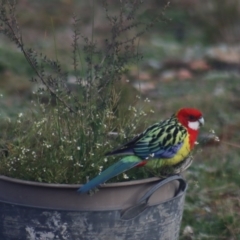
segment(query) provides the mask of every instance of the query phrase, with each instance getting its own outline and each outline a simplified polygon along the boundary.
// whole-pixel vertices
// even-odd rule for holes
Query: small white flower
[[[218,136],[215,136],[214,141],[215,141],[219,142],[220,140]]]
[[[103,167],[104,166],[99,166],[99,174],[101,174]]]
[[[79,146],[78,145],[77,150],[80,150],[82,148]]]
[[[215,134],[215,131],[212,129],[210,129],[209,132]]]
[[[51,145],[50,144],[46,144],[46,146],[47,148],[51,148]]]
[[[124,179],[128,179],[130,178],[126,175],[128,174],[123,173],[123,177]]]

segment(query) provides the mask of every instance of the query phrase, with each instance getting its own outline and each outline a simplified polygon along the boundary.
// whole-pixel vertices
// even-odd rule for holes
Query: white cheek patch
[[[194,130],[198,130],[199,129],[199,125],[200,125],[199,121],[195,121],[193,122],[188,122],[188,127]]]

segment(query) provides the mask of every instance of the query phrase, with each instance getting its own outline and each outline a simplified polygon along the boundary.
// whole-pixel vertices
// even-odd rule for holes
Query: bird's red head
[[[204,124],[204,120],[202,114],[198,109],[192,108],[181,108],[176,114],[176,116],[181,124],[187,128],[191,130],[195,130],[196,131],[198,130],[200,126]]]

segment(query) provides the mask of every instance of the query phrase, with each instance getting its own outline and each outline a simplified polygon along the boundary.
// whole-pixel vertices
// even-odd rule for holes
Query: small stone
[[[177,78],[181,79],[179,80],[184,80],[193,78],[192,73],[187,69],[180,69],[177,73]]]

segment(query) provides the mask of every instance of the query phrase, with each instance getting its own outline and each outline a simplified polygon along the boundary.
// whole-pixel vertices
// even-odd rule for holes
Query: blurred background
[[[185,206],[180,239],[222,239],[231,240],[240,239],[240,140],[239,132],[240,128],[240,0],[176,0],[166,1],[148,0],[143,3],[137,17],[140,21],[144,21],[155,15],[161,14],[161,19],[155,22],[153,27],[138,40],[138,48],[143,57],[137,64],[130,64],[128,72],[122,77],[122,84],[127,88],[124,98],[126,105],[131,101],[135,101],[137,95],[141,95],[143,100],[147,100],[154,113],[149,118],[149,125],[172,114],[180,107],[197,107],[203,112],[206,123],[202,132],[206,134],[213,130],[220,139],[220,143],[210,142],[196,152],[194,162],[185,175],[189,185]],[[46,55],[51,58],[59,60],[64,70],[69,72],[68,80],[70,84],[75,79],[71,76],[72,62],[72,41],[73,37],[72,24],[73,12],[79,19],[79,30],[83,36],[91,37],[94,28],[94,37],[96,45],[104,47],[105,36],[109,34],[110,27],[104,10],[99,1],[65,0],[38,1],[34,0],[23,0],[18,3],[17,10],[17,15],[25,44]],[[27,103],[36,87],[30,80],[34,73],[21,52],[5,36],[0,35],[0,118],[14,118],[27,107]],[[113,14],[118,11],[117,3],[108,2]],[[135,34],[133,29],[129,34]]]

